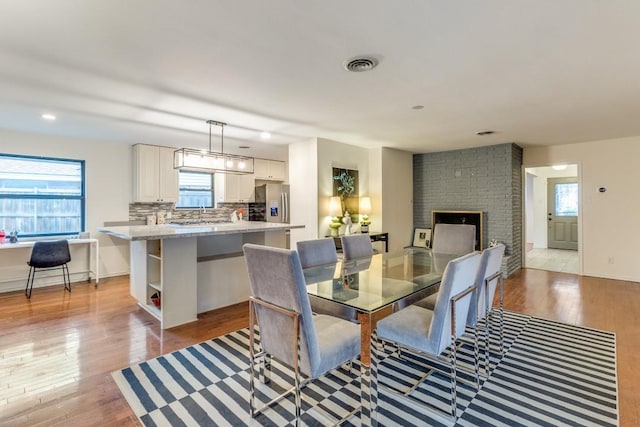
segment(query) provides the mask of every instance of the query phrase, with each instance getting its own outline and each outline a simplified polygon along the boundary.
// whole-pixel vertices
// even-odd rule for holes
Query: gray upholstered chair
[[[373,246],[368,234],[352,234],[354,235],[341,236],[341,242],[343,254],[343,257],[345,261],[357,258],[365,258],[373,255]]]
[[[417,353],[426,358],[448,366],[450,371],[440,370],[435,364],[428,367],[429,371],[418,383],[406,390],[389,389],[390,391],[404,396],[424,407],[425,403],[413,397],[411,393],[434,369],[450,376],[451,398],[449,415],[456,420],[457,347],[454,341],[464,333],[469,309],[475,303],[474,298],[476,287],[474,283],[480,263],[481,257],[479,253],[471,253],[455,259],[449,262],[443,275],[434,311],[413,305],[399,311],[377,322],[377,329],[372,338],[372,403],[374,407],[377,402],[378,372],[384,365],[378,363],[380,343],[389,342],[403,352],[407,351]],[[474,332],[475,351],[474,356],[475,386],[478,387],[477,336]],[[449,357],[444,355],[449,348]],[[430,410],[435,407],[427,406]]]
[[[489,342],[493,323],[491,317],[493,310],[491,310],[496,289],[498,284],[500,284],[500,303],[498,313],[499,318],[498,322],[499,328],[499,353],[503,354],[503,310],[502,301],[503,297],[502,280],[502,276],[500,270],[505,248],[505,244],[501,244],[486,249],[482,252],[482,256],[478,273],[475,279],[475,283],[478,287],[477,304],[470,308],[467,318],[467,325],[475,327],[480,319],[484,319],[485,335],[484,347],[485,357],[485,373],[488,377],[489,371]],[[433,310],[438,296],[438,292],[415,303],[418,306],[428,309]]]
[[[476,232],[475,225],[463,224],[451,224],[437,223],[434,228],[434,234],[432,244],[432,252],[448,254],[462,255],[475,251]]]
[[[498,322],[499,330],[498,334],[499,346],[499,353],[503,354],[504,349],[503,324],[503,279],[501,271],[501,266],[505,250],[505,244],[499,244],[483,250],[481,264],[476,281],[478,288],[477,309],[471,308],[468,318],[468,324],[476,324],[479,320],[484,319],[485,333],[484,349],[485,351],[485,372],[488,376],[490,371],[489,368],[490,339],[493,334],[493,302],[496,290],[499,284],[500,294],[498,310]]]
[[[307,268],[326,264],[337,263],[337,253],[334,238],[324,238],[314,240],[300,241],[296,243],[298,253],[302,267]]]
[[[306,283],[317,283],[323,281],[334,279],[335,268],[330,265],[336,264],[338,260],[334,238],[324,238],[297,242],[297,250],[303,269],[311,269],[305,272]],[[313,295],[309,295],[310,304],[314,313],[334,316],[354,322],[357,320],[357,314],[354,309]]]
[[[251,288],[250,305],[250,408],[252,418],[266,408],[293,392],[295,396],[296,414],[296,424],[300,421],[301,401],[301,386],[358,357],[360,353],[360,328],[356,324],[330,316],[312,314],[300,260],[296,251],[251,244],[245,244],[243,248],[248,270]],[[258,410],[255,404],[255,366],[262,358],[269,367],[271,355],[293,370],[294,387]],[[260,352],[255,353],[254,316],[256,315],[260,333]],[[356,408],[347,418],[358,410]]]
[[[25,290],[25,294],[29,299],[32,293],[33,283],[35,279],[35,275],[37,271],[41,271],[57,269],[62,269],[62,272],[65,290],[71,292],[71,285],[67,263],[71,261],[71,259],[68,240],[59,240],[55,241],[39,241],[34,244],[31,254],[30,259],[27,263],[30,266],[27,283]]]

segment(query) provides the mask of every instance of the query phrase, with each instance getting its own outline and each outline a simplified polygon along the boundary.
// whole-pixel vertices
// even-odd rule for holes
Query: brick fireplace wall
[[[485,248],[491,239],[495,239],[507,246],[502,271],[505,276],[510,275],[522,267],[522,172],[523,152],[522,148],[512,143],[461,150],[413,155],[414,202],[413,213],[414,227],[431,228],[431,210],[463,210],[484,212],[484,231],[483,240]]]

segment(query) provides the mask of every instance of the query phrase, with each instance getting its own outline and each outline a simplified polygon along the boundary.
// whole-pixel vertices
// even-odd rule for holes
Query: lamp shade
[[[329,215],[333,217],[341,216],[342,214],[341,202],[340,197],[336,196],[334,196],[330,198],[329,205]]]
[[[371,212],[371,201],[370,197],[361,197],[359,201],[359,205],[360,213],[364,215],[369,215]]]

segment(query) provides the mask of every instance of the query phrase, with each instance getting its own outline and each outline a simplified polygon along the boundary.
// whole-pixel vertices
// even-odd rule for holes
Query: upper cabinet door
[[[174,153],[175,149],[170,147],[159,147],[159,199],[163,202],[177,202],[179,197],[179,171],[174,168]]]
[[[255,179],[264,180],[280,181],[284,181],[285,177],[285,162],[275,160],[259,159],[256,158],[254,161],[254,171]]]
[[[240,175],[230,174],[223,174],[219,173],[215,175],[215,183],[216,193],[215,195],[217,202],[228,203],[248,203],[254,201],[254,192],[255,182],[253,174]]]
[[[133,162],[134,166],[133,177],[133,198],[134,202],[148,203],[165,202],[177,202],[179,193],[178,184],[178,171],[173,168],[173,148],[139,144],[133,146]]]
[[[146,145],[133,145],[133,163],[134,167],[133,176],[134,185],[133,192],[133,196],[134,202],[140,202],[144,203],[157,202],[159,195],[159,183],[158,179],[159,169],[159,154],[158,147]]]

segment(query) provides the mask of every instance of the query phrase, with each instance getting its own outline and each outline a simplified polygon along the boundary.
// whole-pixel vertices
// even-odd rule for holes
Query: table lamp
[[[339,236],[339,230],[341,223],[339,218],[342,214],[341,202],[340,197],[336,196],[330,197],[329,206],[329,214],[332,218],[329,226],[331,230],[331,236]]]

